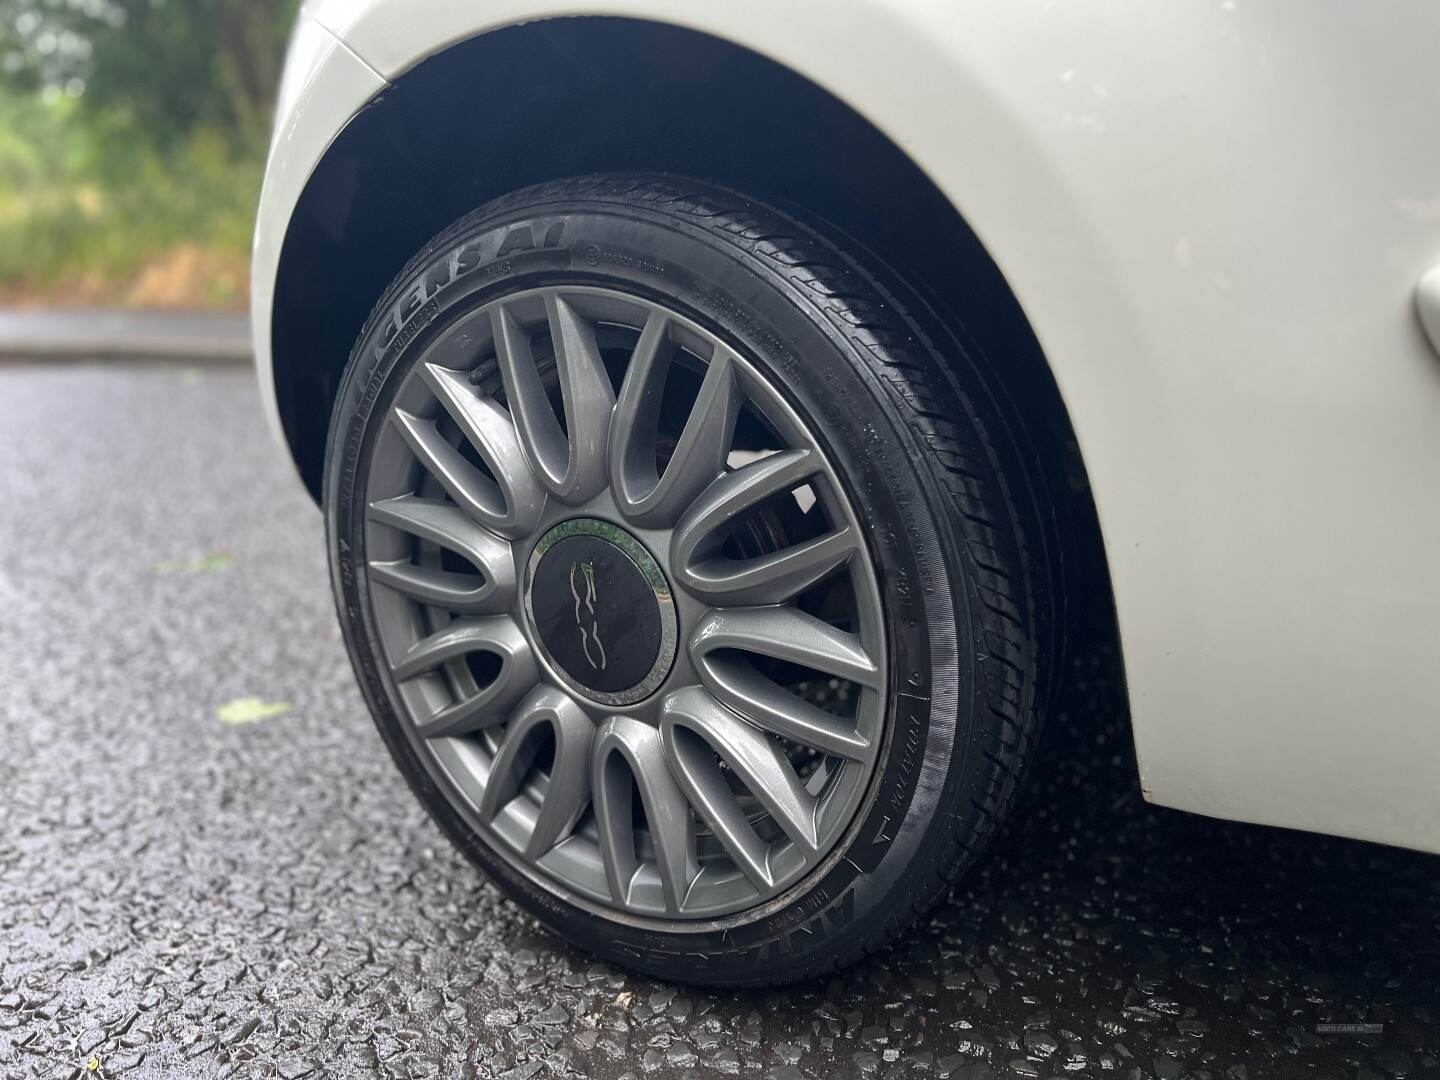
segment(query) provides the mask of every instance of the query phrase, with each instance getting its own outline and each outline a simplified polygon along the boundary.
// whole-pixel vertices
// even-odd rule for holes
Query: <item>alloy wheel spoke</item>
[[[667,913],[677,914],[682,910],[690,884],[698,874],[694,825],[690,807],[668,768],[658,732],[653,727],[625,716],[613,716],[596,733],[592,759],[592,789],[601,849],[612,898],[618,903],[629,906],[640,865],[633,825],[632,791],[637,788],[655,855]]]
[[[656,314],[645,324],[617,404],[611,435],[610,472],[617,503],[623,514],[639,525],[656,528],[672,526],[697,495],[723,473],[742,399],[736,377],[733,354],[717,344],[690,414],[662,475],[655,466],[658,423],[669,363],[664,349],[667,318]]]
[[[691,653],[699,665],[709,653],[728,649],[758,654],[800,665],[872,688],[878,688],[884,682],[879,668],[865,651],[858,636],[841,630],[794,607],[765,606],[716,610],[707,613],[697,624],[691,638]]]
[[[717,812],[724,825],[717,833],[731,833],[739,848],[746,848],[737,818],[740,808],[732,791],[717,770],[710,772],[703,767],[704,760],[691,736],[697,736],[724,762],[809,860],[818,852],[817,799],[810,794],[776,741],[731,712],[700,687],[689,687],[673,693],[664,704],[661,723],[662,737],[673,770],[684,788],[698,797],[697,803]],[[747,862],[755,862],[751,847],[743,856]]]
[[[590,750],[596,726],[575,701],[557,687],[538,685],[514,710],[494,762],[478,811],[481,819],[488,822],[518,793],[547,730],[554,743],[553,763],[539,813],[524,850],[525,858],[538,860],[571,832],[590,800]]]
[[[439,482],[446,492],[463,510],[487,523],[504,517],[504,499],[497,485],[466,460],[461,452],[449,443],[440,432],[435,422],[397,408],[393,414],[395,425],[426,469]]]
[[[827,712],[775,684],[742,659],[709,657],[701,669],[702,683],[720,700],[758,726],[807,747],[850,760],[866,761],[872,758],[874,747],[871,739],[857,730],[855,723]]]
[[[664,313],[654,312],[649,315],[638,339],[616,405],[610,434],[609,465],[611,484],[619,504],[633,520],[632,507],[659,482],[659,476],[655,463],[655,453],[671,344],[668,334],[671,321]]]
[[[420,367],[421,377],[483,461],[492,476],[486,476],[440,436],[433,422],[424,422],[397,410],[397,420],[411,446],[452,498],[492,531],[511,539],[532,531],[543,509],[544,495],[524,456],[513,419],[499,404],[473,387],[465,374],[427,362]]]
[[[671,548],[671,562],[675,578],[690,592],[710,604],[720,606],[784,602],[813,585],[853,557],[859,545],[852,529],[847,525],[814,538],[756,557],[739,560],[720,554],[730,526],[739,516],[772,496],[794,489],[819,471],[822,465],[813,451],[801,449],[775,453],[718,478],[699,495],[675,528]]]
[[[874,692],[884,684],[880,670],[862,649],[858,639],[793,608],[751,608],[709,612],[701,621],[690,638],[689,653],[705,687],[719,700],[757,726],[815,750],[856,761],[867,761],[874,755],[874,738],[858,718],[873,712]],[[831,714],[767,678],[745,657],[747,653],[783,660],[857,683],[862,687],[856,720]]]
[[[541,484],[563,503],[580,504],[606,487],[606,451],[615,396],[591,326],[563,297],[548,292],[544,300],[556,363],[565,422],[563,429],[553,412],[527,332],[504,304],[496,307],[492,315],[498,363],[521,444]]]
[[[442,607],[459,612],[485,611],[492,606],[487,599],[488,583],[476,584],[472,576],[414,564],[407,558],[396,560],[372,560],[368,565],[370,582],[388,587],[422,603]]]
[[[441,629],[419,640],[390,665],[392,673],[398,681],[405,681],[436,669],[447,661],[471,652],[490,651],[496,643],[508,641],[513,622],[506,616],[456,619]]]
[[[691,592],[716,605],[741,605],[784,602],[806,590],[849,561],[856,551],[856,539],[849,526],[763,556],[743,560],[718,557],[678,570],[676,574]]]
[[[775,876],[770,866],[770,848],[755,831],[739,803],[728,790],[728,783],[712,749],[706,742],[687,728],[677,727],[663,733],[672,770],[680,786],[747,880],[759,891],[769,890],[775,883]]]
[[[496,676],[475,694],[463,697],[416,724],[421,737],[430,738],[467,734],[504,722],[513,706],[536,682],[538,671],[531,649],[519,627],[507,616],[460,618],[422,639],[391,663],[392,674],[400,683],[438,669],[448,661],[474,653],[486,653],[498,658],[500,665]]]
[[[517,592],[513,555],[510,546],[474,522],[458,507],[443,501],[406,495],[369,504],[369,519],[448,549],[474,565],[480,577],[413,563],[409,558],[370,561],[370,580],[389,586],[420,601],[467,614],[504,611],[512,606]]]

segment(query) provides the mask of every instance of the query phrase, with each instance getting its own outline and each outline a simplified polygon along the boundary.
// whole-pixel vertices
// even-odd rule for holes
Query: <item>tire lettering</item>
[[[518,250],[532,250],[535,246],[531,229],[529,225],[522,225],[511,230],[504,239],[497,254],[501,257]]]
[[[769,941],[749,948],[744,954],[747,963],[775,962],[785,957],[807,951],[833,931],[838,930],[850,923],[854,916],[854,888],[846,891],[830,908],[787,933],[782,933]]]
[[[535,229],[529,224],[515,226],[505,234],[488,266],[485,247],[495,243],[494,234],[469,240],[451,251],[446,259],[431,265],[418,282],[398,299],[379,329],[373,354],[377,362],[383,360],[398,343],[402,346],[414,338],[404,333],[421,312],[431,308],[442,291],[483,266],[485,276],[499,276],[511,273],[512,263],[504,257],[511,253],[560,248],[567,222],[560,220],[545,226],[538,250],[535,241]]]

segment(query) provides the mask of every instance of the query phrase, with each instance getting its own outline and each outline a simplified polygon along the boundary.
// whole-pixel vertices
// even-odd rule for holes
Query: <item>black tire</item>
[[[332,580],[347,647],[381,734],[414,791],[454,843],[515,900],[551,929],[601,957],[669,979],[719,986],[778,984],[827,974],[886,945],[943,895],[976,858],[1008,813],[1038,732],[1055,645],[1054,570],[1042,486],[1022,464],[1032,458],[956,327],[945,322],[898,275],[833,231],[730,191],[673,177],[601,175],[542,184],[491,202],[446,228],[400,272],[359,335],[338,393],[327,452],[324,499]],[[407,737],[377,644],[364,585],[366,458],[390,400],[430,330],[500,294],[548,282],[594,283],[663,299],[718,335],[775,382],[822,441],[865,524],[885,608],[891,673],[885,745],[863,805],[833,858],[738,926],[660,928],[586,907],[516,871],[466,822]],[[495,253],[486,259],[456,258],[461,251]]]

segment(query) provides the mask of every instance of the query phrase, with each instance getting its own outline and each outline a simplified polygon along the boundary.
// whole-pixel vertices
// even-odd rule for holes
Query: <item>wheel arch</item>
[[[1409,303],[1415,279],[1434,262],[1435,232],[1412,197],[1434,178],[1433,155],[1402,133],[1425,122],[1433,8],[1413,5],[1379,27],[1338,8],[1301,24],[1270,11],[1223,5],[1123,4],[1122,33],[1097,34],[1083,7],[1007,0],[945,5],[926,0],[854,0],[830,5],[752,0],[679,4],[663,0],[436,0],[419,19],[408,0],[311,0],[303,22],[326,62],[292,66],[262,205],[253,291],[262,398],[277,421],[269,361],[273,337],[279,369],[314,361],[271,332],[270,301],[291,212],[338,132],[391,82],[402,88],[424,57],[502,42],[512,25],[586,13],[678,24],[764,55],[859,114],[942,195],[942,220],[980,238],[979,280],[1003,281],[1031,326],[1080,449],[1104,537],[1105,596],[1116,608],[1145,797],[1179,809],[1435,849],[1424,798],[1434,789],[1407,722],[1438,682],[1414,677],[1414,649],[1389,649],[1386,672],[1408,690],[1375,714],[1401,738],[1377,739],[1350,721],[1368,709],[1376,657],[1364,647],[1373,627],[1414,619],[1414,581],[1430,564],[1419,530],[1391,530],[1377,559],[1373,532],[1333,529],[1334,490],[1358,492],[1368,520],[1414,508],[1404,493],[1431,481],[1435,368]],[[1393,124],[1363,124],[1367,154],[1336,153],[1334,116],[1361,117],[1380,110]],[[461,103],[478,130],[513,105],[536,71],[486,101]],[[810,173],[871,168],[857,153],[828,149]],[[1337,415],[1371,424],[1364,455],[1334,433]],[[1347,591],[1314,587],[1344,565],[1361,585]],[[886,255],[903,247],[905,214],[888,215]],[[790,187],[819,198],[801,170]],[[1379,792],[1368,778],[1394,773],[1396,783]],[[1236,174],[1237,153],[1256,167]],[[301,420],[324,428],[325,412]]]
[[[276,413],[301,477],[318,502],[331,406],[355,335],[397,271],[433,236],[459,216],[494,197],[532,183],[599,171],[652,171],[694,176],[824,220],[918,283],[941,314],[965,307],[964,329],[1027,426],[1036,456],[1067,506],[1064,511],[1079,558],[1069,558],[1070,591],[1093,588],[1105,611],[1114,615],[1098,519],[1076,436],[1054,374],[1020,303],[990,252],[952,201],[897,141],[837,96],[794,69],[718,36],[658,22],[582,15],[507,26],[461,40],[400,73],[381,70],[392,81],[339,131],[309,175],[289,217],[275,271],[269,342]],[[1077,584],[1075,564],[1097,572]]]
[[[385,287],[413,253],[451,221],[489,199],[530,183],[596,171],[655,171],[694,176],[823,218],[926,286],[937,305],[950,307],[963,298],[968,330],[998,359],[997,375],[1064,440],[1072,439],[1064,404],[1031,327],[994,260],[949,200],[893,141],[839,99],[778,63],[716,37],[662,24],[606,17],[576,17],[510,26],[455,44],[397,77],[340,131],[313,169],[289,218],[275,271],[269,344],[277,408],[299,472],[317,497],[325,422],[354,334]],[[477,123],[474,101],[487,103]]]

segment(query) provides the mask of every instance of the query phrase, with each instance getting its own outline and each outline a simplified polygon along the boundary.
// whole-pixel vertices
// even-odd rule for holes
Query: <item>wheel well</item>
[[[276,397],[289,445],[308,488],[319,502],[331,410],[353,342],[378,299],[410,258],[451,222],[489,200],[532,183],[603,171],[672,172],[728,187],[804,216],[819,219],[898,270],[981,356],[993,390],[1023,427],[1020,464],[1052,519],[1047,527],[1057,651],[1043,691],[1050,698],[1071,650],[1085,640],[1120,653],[1107,561],[1086,471],[1061,395],[1030,324],[998,267],[951,202],[897,145],[853,109],[804,77],[752,51],[701,33],[650,22],[606,17],[566,17],[502,29],[456,45],[402,75],[346,126],[313,173],[292,216],[278,267],[272,333]]]
[[[651,22],[605,17],[569,17],[513,26],[458,44],[402,75],[346,126],[311,176],[289,225],[277,275],[272,338],[277,399],[287,438],[304,480],[318,500],[330,409],[354,338],[389,282],[416,251],[451,221],[493,197],[531,183],[597,171],[660,171],[695,176],[825,220],[905,274],[941,312],[963,308],[965,329],[989,358],[1003,392],[1017,405],[1048,468],[1080,482],[1054,485],[1060,491],[1083,488],[1084,473],[1057,387],[1027,321],[997,266],[951,203],[898,146],[855,111],[817,85],[757,53],[705,34]],[[1083,517],[1095,520],[1087,494]]]
[[[963,330],[1026,431],[1026,467],[1055,513],[1054,572],[1062,637],[1115,634],[1112,594],[1095,506],[1068,415],[1037,339],[998,267],[953,205],[899,147],[854,110],[804,77],[752,51],[701,33],[645,21],[605,17],[566,17],[505,28],[456,45],[400,77],[342,130],[308,182],[290,222],[277,275],[272,336],[277,403],[292,453],[309,490],[319,501],[330,412],[353,341],[388,284],[413,255],[454,219],[497,196],[532,183],[599,171],[668,171],[719,184],[823,221],[901,272],[945,318]]]

